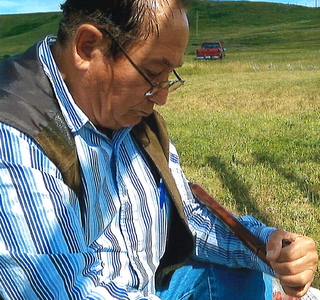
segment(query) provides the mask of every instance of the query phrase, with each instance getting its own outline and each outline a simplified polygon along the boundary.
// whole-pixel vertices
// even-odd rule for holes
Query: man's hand
[[[302,297],[308,290],[313,280],[317,268],[318,258],[315,242],[311,238],[280,230],[275,230],[272,234],[266,248],[267,252],[266,258],[270,261],[271,266],[279,279],[286,294],[296,297]]]

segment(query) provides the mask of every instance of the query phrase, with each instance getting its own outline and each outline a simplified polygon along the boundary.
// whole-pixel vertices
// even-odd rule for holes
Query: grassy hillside
[[[271,3],[239,1],[194,1],[189,10],[190,30],[190,43],[185,54],[194,55],[195,45],[204,40],[221,40],[228,50],[247,51],[261,50],[265,47],[277,49],[285,49],[294,47],[303,51],[319,48],[320,24],[320,8],[313,8],[300,6]],[[0,56],[14,54],[24,50],[34,42],[49,34],[56,34],[60,13],[41,13],[37,14],[0,15]]]
[[[37,41],[41,39],[45,36],[49,34],[56,34],[60,17],[60,13],[38,13],[36,14],[3,15],[0,15],[0,57],[6,55],[11,55],[19,53],[23,51]]]
[[[304,42],[310,44],[314,47],[319,46],[320,14],[320,8],[313,8],[294,5],[288,5],[272,3],[262,3],[235,1],[229,2],[211,1],[209,2],[195,2],[189,12],[189,16],[191,27],[191,44],[206,40],[216,39],[224,42],[227,47],[254,47],[266,45],[276,47],[280,46],[285,47],[292,43],[299,48],[303,48]],[[197,31],[197,14],[198,16],[198,36],[196,35]]]

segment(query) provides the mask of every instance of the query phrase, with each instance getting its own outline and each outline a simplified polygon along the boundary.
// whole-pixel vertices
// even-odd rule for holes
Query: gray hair
[[[98,27],[104,27],[113,35],[124,48],[128,48],[136,41],[142,38],[146,39],[148,36],[158,34],[158,30],[157,17],[155,11],[156,6],[160,4],[170,5],[170,0],[67,0],[60,6],[63,12],[59,27],[57,38],[59,44],[64,48],[73,37],[78,27],[82,24],[91,24]],[[119,52],[118,45],[111,39],[109,39],[110,44],[109,51],[114,57]],[[175,0],[179,7],[184,8],[187,3],[183,0]]]

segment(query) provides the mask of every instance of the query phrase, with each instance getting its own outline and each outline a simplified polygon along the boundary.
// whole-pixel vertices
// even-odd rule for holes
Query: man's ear
[[[87,69],[90,62],[93,57],[94,50],[98,49],[102,45],[103,39],[103,34],[95,26],[88,24],[83,24],[79,26],[75,35],[74,42],[73,53],[76,67],[80,69]]]

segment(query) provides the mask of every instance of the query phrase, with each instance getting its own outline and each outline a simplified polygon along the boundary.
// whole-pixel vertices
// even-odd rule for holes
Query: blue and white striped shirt
[[[74,137],[81,166],[85,207],[84,212],[85,222],[82,226],[79,203],[74,193],[64,183],[60,172],[34,140],[16,129],[0,122],[0,291],[5,299],[37,300],[60,299],[159,299],[155,294],[155,273],[165,249],[168,221],[167,223],[168,204],[158,203],[163,196],[153,177],[146,161],[130,134],[131,128],[124,128],[113,133],[112,140],[100,133],[73,100],[60,74],[52,56],[49,44],[55,41],[53,37],[48,37],[40,44],[39,55],[45,72],[50,80],[66,121]],[[213,216],[194,200],[179,164],[178,154],[171,143],[169,165],[182,197],[186,214],[196,241],[195,258],[236,267],[246,267],[258,269],[267,272],[272,272],[245,247]],[[267,240],[273,229],[266,227],[252,217],[248,216],[241,218],[247,227],[263,240]]]

